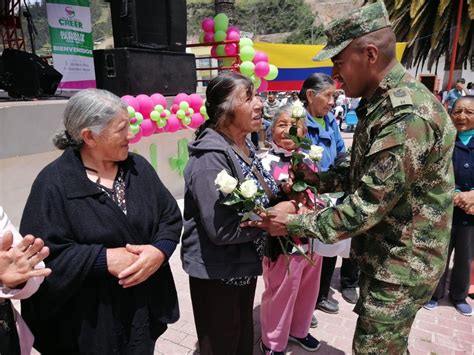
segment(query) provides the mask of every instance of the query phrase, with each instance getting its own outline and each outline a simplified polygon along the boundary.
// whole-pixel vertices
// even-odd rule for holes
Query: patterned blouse
[[[238,154],[234,153],[239,162],[244,178],[253,180],[256,184],[259,190],[264,190],[264,189],[260,182],[252,172],[252,168],[255,167],[261,174],[274,195],[275,196],[279,195],[279,188],[276,182],[268,171],[266,171],[262,165],[261,160],[257,157],[253,145],[246,141],[246,144],[250,153],[249,159],[252,163],[249,166]],[[238,277],[226,279],[222,279],[223,282],[232,286],[242,286],[249,285],[253,280],[257,278],[256,276],[244,276],[242,277]],[[262,236],[254,240],[254,243],[257,253],[262,260],[263,257],[266,234],[263,234]],[[270,206],[270,198],[265,194],[264,194],[256,200],[256,202],[266,208]]]
[[[124,181],[125,172],[123,168],[119,166],[116,177],[113,184],[112,189],[110,189],[98,183],[97,184],[98,189],[104,192],[111,200],[117,204],[124,214],[127,214],[125,194],[125,179]]]

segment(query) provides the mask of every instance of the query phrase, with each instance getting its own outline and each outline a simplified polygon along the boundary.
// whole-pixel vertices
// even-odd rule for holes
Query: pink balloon
[[[165,131],[170,132],[170,133],[178,131],[181,127],[181,123],[179,119],[174,114],[170,116],[165,127]]]
[[[149,117],[150,112],[154,109],[154,105],[152,100],[151,99],[148,95],[141,94],[136,97],[140,105],[140,109],[139,111],[144,117],[145,118]]]
[[[150,119],[144,119],[140,126],[142,133],[144,137],[147,137],[153,134],[155,131],[156,124]]]
[[[176,114],[177,110],[178,112],[179,106],[178,104],[177,104],[173,104],[170,109],[171,113]]]
[[[194,128],[198,128],[205,120],[203,116],[198,112],[194,114],[193,115],[191,119],[191,124],[190,122],[189,127]]]
[[[185,101],[189,103],[189,95],[188,95],[185,93],[180,93],[176,95],[173,101],[173,104],[177,104],[178,105],[183,101]]]
[[[268,64],[268,55],[264,52],[260,51],[256,51],[253,61],[254,65],[255,64],[259,62],[267,62]]]
[[[133,144],[139,142],[142,137],[142,131],[140,127],[140,130],[135,134],[133,138],[129,140],[129,144]]]
[[[153,102],[154,106],[158,105],[162,105],[164,109],[165,108],[167,107],[167,101],[165,97],[162,94],[156,93],[150,96],[150,97]]]
[[[130,95],[126,95],[121,97],[121,100],[127,104],[128,106],[132,106],[133,107],[135,111],[140,111],[140,104],[138,100],[134,97]]]
[[[204,35],[204,41],[205,43],[209,43],[214,42],[214,33],[212,32],[206,32]]]
[[[237,49],[237,45],[232,43],[233,44],[226,44],[225,47],[225,51],[226,55],[230,56],[235,55],[236,55],[238,51]]]
[[[217,50],[217,46],[215,45],[211,47],[211,52],[210,50],[211,57],[216,58],[218,56],[216,50]]]
[[[205,18],[201,23],[201,28],[206,32],[213,32],[214,28],[214,20],[211,18]]]
[[[258,89],[257,88],[257,92],[263,92],[267,90],[268,86],[268,84],[267,80],[266,80],[262,78],[261,81],[261,83]]]
[[[239,33],[235,31],[230,31],[232,32],[228,32],[227,35],[226,40],[232,41],[236,41],[240,39],[240,35]]]
[[[165,132],[165,129],[164,128],[160,128],[156,125],[155,124],[156,129],[155,127],[155,133],[161,133]]]
[[[227,34],[229,34],[231,32],[235,32],[240,35],[240,29],[236,26],[229,26],[227,30]]]
[[[269,72],[270,71],[270,67],[268,63],[263,61],[261,61],[257,63],[256,62],[254,70],[256,75],[261,78],[265,77]]]
[[[199,112],[201,105],[202,107],[203,100],[201,96],[197,94],[194,93],[194,94],[189,95],[189,101],[190,106],[195,112]]]

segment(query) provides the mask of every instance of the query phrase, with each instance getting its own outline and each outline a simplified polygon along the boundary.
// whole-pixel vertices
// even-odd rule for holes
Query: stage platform
[[[33,181],[42,168],[62,154],[52,145],[52,137],[62,126],[62,116],[67,100],[63,99],[54,99],[30,101],[10,101],[0,99],[0,203],[5,209],[14,223],[18,224]],[[139,153],[155,165],[159,176],[176,199],[182,198],[184,189],[184,180],[177,170],[172,170],[169,162],[170,158],[178,156],[178,143],[181,139],[192,140],[194,135],[194,130],[186,129],[173,133],[162,133],[142,138],[138,143],[130,145],[130,150]],[[156,149],[156,158],[152,154]]]

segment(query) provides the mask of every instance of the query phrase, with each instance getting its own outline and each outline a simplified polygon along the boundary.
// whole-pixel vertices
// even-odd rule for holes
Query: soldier
[[[333,59],[333,76],[342,83],[342,87],[349,97],[363,97],[356,112],[359,122],[355,132],[350,167],[323,175],[312,181],[319,184],[320,191],[329,190],[331,183],[338,181],[348,194],[342,204],[316,212],[297,214],[293,203],[283,202],[270,211],[261,215],[264,220],[248,222],[246,226],[257,226],[265,229],[272,235],[312,236],[327,244],[352,237],[352,255],[360,265],[360,297],[354,311],[359,315],[353,341],[353,353],[379,353],[402,354],[407,352],[409,332],[417,312],[430,298],[445,266],[452,217],[454,182],[451,160],[455,131],[444,108],[426,88],[410,76],[396,60],[395,51],[396,40],[383,4],[379,2],[359,9],[347,16],[332,22],[326,30],[329,44],[313,59],[318,60]]]

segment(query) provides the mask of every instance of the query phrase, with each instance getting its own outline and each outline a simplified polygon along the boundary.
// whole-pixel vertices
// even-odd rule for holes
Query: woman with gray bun
[[[145,159],[129,152],[128,143],[133,136],[130,130],[126,106],[118,97],[104,90],[88,89],[77,93],[69,100],[64,113],[64,130],[54,138],[54,145],[65,152],[41,171],[34,183],[23,214],[20,230],[23,234],[41,235],[51,252],[45,264],[54,271],[34,296],[22,303],[23,316],[35,335],[35,348],[45,354],[153,354],[156,340],[179,315],[176,291],[168,260],[178,243],[182,226],[181,215],[176,202],[157,176],[155,171]]]

